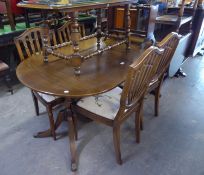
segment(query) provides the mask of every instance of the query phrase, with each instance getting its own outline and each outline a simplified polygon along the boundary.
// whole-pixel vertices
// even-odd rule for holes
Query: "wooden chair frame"
[[[181,26],[185,24],[190,22],[190,31],[192,27],[192,22],[193,18],[195,15],[195,13],[198,3],[199,0],[195,0],[194,2],[191,16],[187,16],[187,17],[184,16],[185,2],[187,0],[182,0],[182,2],[179,10],[178,15],[167,15],[169,14],[158,16],[156,19],[156,23],[171,25],[174,25],[175,27],[175,32],[179,33],[179,30]],[[175,19],[177,16],[177,20],[176,21],[172,20],[168,20],[174,17]],[[168,3],[167,6],[168,8]],[[166,16],[166,20],[165,18]]]
[[[71,23],[72,22],[68,21],[66,23],[59,28],[57,29],[57,33],[59,41],[61,44],[65,42],[69,42],[71,39],[71,31],[70,26],[71,28]],[[81,35],[81,37],[84,37],[85,35],[85,29],[84,24],[79,24],[79,32]]]
[[[156,45],[158,48],[162,48],[164,49],[164,53],[162,58],[161,59],[155,75],[149,86],[148,92],[150,92],[154,91],[155,99],[155,116],[158,116],[159,114],[159,105],[160,91],[161,87],[165,74],[167,71],[173,56],[176,49],[181,38],[181,36],[174,32],[172,32],[166,36],[162,41],[156,44]]]
[[[120,126],[132,113],[136,112],[135,119],[135,128],[136,140],[139,144],[140,140],[140,119],[142,114],[144,97],[146,93],[149,83],[156,71],[163,51],[162,48],[160,51],[157,47],[152,46],[145,51],[129,68],[123,90],[121,95],[120,102],[120,106],[116,116],[113,120],[95,114],[81,107],[77,106],[77,104],[71,106],[71,108],[75,114],[81,114],[98,122],[109,126],[113,128],[113,136],[114,146],[116,154],[116,159],[118,164],[122,164],[121,154],[120,147]]]
[[[27,30],[22,34],[14,39],[15,44],[19,54],[21,61],[23,61],[33,55],[40,54],[42,51],[42,40],[41,42],[42,34],[42,29],[38,27],[34,28],[31,28]],[[45,106],[48,113],[50,123],[50,127],[54,140],[56,140],[55,126],[53,114],[52,109],[56,106],[63,103],[65,99],[61,97],[57,98],[56,99],[49,102],[47,101],[39,95],[39,93],[33,90],[31,90],[32,95],[34,103],[36,114],[36,115],[40,115],[39,114],[38,100]],[[48,43],[51,44],[52,42],[55,46],[56,42],[56,38],[55,35],[53,31],[51,31],[50,34],[51,38],[48,39]]]

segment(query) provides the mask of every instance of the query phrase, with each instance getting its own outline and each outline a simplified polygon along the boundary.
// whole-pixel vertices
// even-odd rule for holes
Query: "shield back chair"
[[[166,36],[162,41],[156,44],[156,45],[158,48],[162,48],[164,49],[164,53],[163,56],[160,60],[159,65],[157,69],[156,73],[149,85],[148,92],[150,92],[154,91],[155,99],[155,116],[158,116],[159,114],[159,105],[160,91],[163,80],[165,75],[168,70],[169,66],[175,51],[178,45],[181,36],[174,32],[172,32]]]
[[[20,60],[23,61],[28,58],[32,55],[37,55],[42,53],[42,29],[39,27],[34,27],[36,28],[31,28],[27,30],[22,34],[14,39],[14,41],[20,57]],[[54,107],[64,102],[64,98],[45,94],[32,90],[31,91],[34,103],[36,114],[36,115],[40,115],[39,114],[38,100],[45,106],[48,113],[49,120],[50,124],[50,130],[55,141],[56,139],[55,126],[54,122],[53,111],[52,111]],[[57,44],[55,35],[53,31],[51,31],[49,36],[48,43]]]
[[[76,104],[72,104],[71,108],[75,115],[80,114],[89,118],[95,121],[109,126],[113,128],[113,139],[116,156],[117,163],[122,164],[121,154],[120,147],[120,126],[132,113],[136,112],[135,119],[135,128],[136,140],[139,144],[140,138],[140,114],[142,114],[144,97],[146,93],[150,81],[155,73],[161,56],[163,51],[153,46],[149,48],[131,65],[129,67],[123,90],[122,88],[117,87],[105,93],[95,96],[86,97],[79,100]]]
[[[61,44],[65,42],[69,42],[71,39],[71,25],[70,27],[71,22],[69,21],[68,21],[59,28],[57,30],[58,39],[60,43]],[[79,24],[79,27],[80,37],[84,37],[85,35],[85,29],[84,24]]]
[[[188,0],[182,0],[181,6],[180,6],[178,14],[168,14],[166,11],[166,14],[159,16],[156,18],[156,23],[162,24],[171,25],[175,26],[175,28],[176,29],[172,30],[178,33],[179,33],[179,30],[181,26],[185,24],[190,23],[190,29],[191,31],[192,22],[198,3],[199,0],[195,0],[193,5],[191,15],[186,15],[184,14],[185,2]],[[167,7],[168,9],[168,4]]]

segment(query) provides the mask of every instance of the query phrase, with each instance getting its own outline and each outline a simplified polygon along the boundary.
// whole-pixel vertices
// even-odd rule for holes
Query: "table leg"
[[[71,159],[71,171],[76,171],[77,169],[77,160],[76,147],[75,142],[76,136],[77,138],[75,131],[76,133],[75,126],[76,128],[74,121],[73,117],[74,117],[73,113],[70,106],[72,101],[68,98],[65,103],[66,107],[66,113],[68,124],[68,128],[69,128],[68,132],[69,138],[70,147]]]
[[[48,63],[48,55],[47,51],[48,41],[49,28],[48,21],[45,20],[45,13],[44,15],[44,21],[42,25],[42,30],[43,28],[42,32],[43,30],[42,35],[42,39],[43,49],[42,47],[43,53],[43,59],[44,63]]]
[[[80,67],[82,63],[83,60],[79,52],[79,44],[80,36],[78,20],[78,12],[73,12],[72,16],[71,33],[71,40],[73,44],[73,48],[74,54],[73,52],[71,63],[74,68],[75,74],[76,75],[80,75],[81,71],[80,72]]]
[[[101,35],[102,30],[101,30],[102,16],[101,17],[102,13],[102,9],[97,9],[97,47],[101,48],[100,47],[100,43]]]
[[[126,4],[128,5],[125,5],[125,36],[127,41],[126,42],[126,48],[129,49],[130,49],[130,4]]]

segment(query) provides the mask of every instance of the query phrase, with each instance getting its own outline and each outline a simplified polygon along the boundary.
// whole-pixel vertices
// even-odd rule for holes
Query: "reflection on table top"
[[[49,63],[43,63],[43,56],[41,55],[33,56],[26,60],[21,63],[17,68],[17,75],[20,81],[26,86],[34,90],[54,95],[69,97],[79,97],[93,95],[105,92],[115,87],[124,81],[126,76],[128,67],[133,61],[133,59],[136,59],[140,53],[139,47],[135,45],[132,45],[130,50],[126,51],[126,44],[114,48],[99,55],[93,57],[87,60],[82,64],[81,69],[81,75],[77,77],[74,73],[74,68],[67,64],[66,60],[60,59],[53,56],[49,56]],[[96,50],[96,40],[97,39],[94,38],[81,42],[79,47],[83,50],[81,55],[89,53]],[[68,46],[66,48],[62,48],[59,50],[67,54],[72,54],[72,46]],[[104,47],[105,43],[101,46]]]
[[[101,8],[113,5],[127,4],[131,2],[130,0],[82,0],[60,0],[56,2],[56,1],[39,0],[25,0],[19,3],[18,2],[18,7],[31,8],[35,9],[52,10],[65,10],[69,11],[82,10],[81,8],[90,9],[97,8]]]

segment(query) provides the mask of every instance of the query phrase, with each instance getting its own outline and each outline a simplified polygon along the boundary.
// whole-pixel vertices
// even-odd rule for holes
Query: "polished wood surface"
[[[113,6],[117,5],[128,4],[132,1],[128,0],[96,0],[94,1],[80,1],[80,3],[76,1],[74,3],[74,1],[69,4],[65,5],[49,5],[34,3],[26,3],[22,2],[18,4],[18,7],[28,8],[33,9],[37,9],[53,11],[62,11],[64,10],[68,12],[78,11],[92,9],[101,8],[105,8],[113,5]]]
[[[125,45],[121,45],[103,53],[100,55],[95,56],[85,61],[81,67],[81,75],[77,76],[74,73],[73,68],[62,59],[58,59],[53,56],[49,56],[48,63],[43,63],[43,55],[32,56],[28,59],[22,62],[17,68],[17,75],[19,79],[23,84],[32,89],[36,91],[39,91],[44,93],[67,97],[79,97],[92,95],[102,93],[111,89],[115,87],[119,84],[124,81],[126,76],[128,67],[133,61],[133,59],[136,59],[139,53],[138,47],[133,45],[130,50],[126,50]],[[96,50],[96,39],[94,38],[92,39],[86,40],[79,43],[82,53],[86,54]],[[64,53],[69,54],[73,53],[72,47],[70,45],[65,48],[59,49]],[[109,45],[111,41],[109,40],[105,42]],[[105,43],[103,43],[102,47],[105,47]]]

